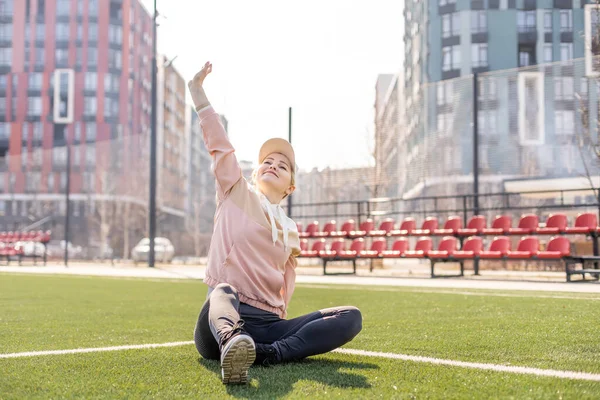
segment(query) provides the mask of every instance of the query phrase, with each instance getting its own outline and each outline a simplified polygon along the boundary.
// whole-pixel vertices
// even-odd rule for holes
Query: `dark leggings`
[[[229,284],[219,284],[212,292],[201,309],[194,333],[196,347],[201,356],[206,359],[220,359],[219,338],[240,320],[244,320],[244,330],[258,343],[271,344],[278,350],[281,362],[299,360],[309,356],[325,353],[335,349],[352,340],[362,330],[362,317],[360,311],[355,307],[348,306],[323,309],[309,314],[288,320],[282,319],[277,315],[240,302],[236,289]]]

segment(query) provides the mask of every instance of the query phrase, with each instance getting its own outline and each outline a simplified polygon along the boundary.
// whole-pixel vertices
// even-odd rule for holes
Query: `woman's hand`
[[[188,82],[188,87],[190,91],[192,98],[197,109],[204,107],[210,104],[203,89],[203,83],[205,79],[212,71],[212,65],[210,62],[206,62],[202,69]]]

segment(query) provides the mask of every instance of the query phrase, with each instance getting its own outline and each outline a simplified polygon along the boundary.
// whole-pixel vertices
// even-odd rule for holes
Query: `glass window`
[[[572,110],[559,110],[555,112],[555,130],[557,135],[572,135],[574,132],[574,114]]]
[[[59,16],[69,16],[70,0],[57,0],[56,7],[56,15]]]
[[[30,73],[28,76],[28,89],[31,90],[40,91],[42,88],[42,74],[40,73]]]
[[[486,11],[471,11],[471,32],[475,34],[479,33],[483,33],[487,32],[487,15]]]
[[[573,44],[571,43],[561,43],[560,46],[561,61],[565,61],[573,59]]]
[[[552,25],[553,27],[552,18],[553,14],[552,10],[548,10],[544,11],[544,32],[547,33],[552,33]]]
[[[36,41],[44,41],[45,39],[45,25],[42,23],[38,23],[36,26]]]
[[[42,101],[41,97],[29,97],[28,100],[28,106],[27,115],[30,116],[40,116],[42,112]]]
[[[457,36],[460,34],[459,13],[453,13],[451,14],[446,14],[442,16],[442,37],[447,38],[453,36]]]
[[[0,16],[13,16],[13,4],[14,0],[0,0]]]
[[[531,32],[535,31],[536,27],[536,18],[535,11],[518,11],[517,14],[518,31],[521,33]]]
[[[551,44],[544,44],[543,48],[544,54],[544,62],[547,63],[551,63],[553,60],[553,45]]]
[[[560,28],[561,32],[572,32],[573,30],[573,23],[572,10],[560,10]]]
[[[560,100],[573,100],[574,96],[573,87],[574,84],[573,77],[558,77],[554,79],[554,83],[555,99]]]
[[[97,82],[98,78],[97,77],[97,73],[93,72],[86,72],[85,74],[85,78],[84,87],[86,91],[96,91],[97,89]]]
[[[12,48],[0,48],[0,65],[5,66],[12,66]]]
[[[96,67],[98,63],[98,52],[97,48],[90,48],[92,47],[88,48],[88,54],[87,63],[88,67]]]
[[[460,68],[461,59],[460,54],[460,45],[454,46],[442,47],[443,57],[443,71],[448,71],[458,69]]]
[[[12,40],[13,27],[12,23],[4,23],[0,24],[0,40],[4,41],[8,41]],[[29,40],[29,36],[27,36],[27,40]]]
[[[472,44],[472,68],[486,67],[488,64],[488,44]]]
[[[84,100],[84,115],[87,116],[95,116],[97,112],[97,105],[96,98],[94,97],[85,97]]]
[[[96,127],[96,123],[91,122],[87,122],[89,123],[86,123],[86,141],[90,142],[91,141],[95,141],[96,139],[96,131],[97,131]]]
[[[56,66],[60,67],[64,67],[68,66],[68,49],[64,49],[56,48],[55,51],[55,60]]]
[[[97,41],[98,39],[98,24],[96,23],[89,23],[88,32],[88,41]]]
[[[67,23],[57,23],[56,26],[56,40],[59,41],[68,41],[69,39],[69,24]]]

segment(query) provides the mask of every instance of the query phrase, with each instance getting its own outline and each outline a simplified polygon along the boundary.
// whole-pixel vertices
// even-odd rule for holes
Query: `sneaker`
[[[279,359],[277,351],[275,347],[269,344],[255,343],[256,351],[256,358],[254,364],[258,365],[268,366],[279,363]]]
[[[248,371],[250,367],[254,363],[256,355],[255,345],[253,339],[248,335],[244,333],[240,326],[234,326],[234,328],[228,335],[221,350],[221,364],[222,380],[224,384],[245,384],[248,380]]]

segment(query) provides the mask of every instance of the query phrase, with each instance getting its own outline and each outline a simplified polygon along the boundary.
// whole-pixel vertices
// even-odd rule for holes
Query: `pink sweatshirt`
[[[289,231],[288,250],[284,249],[282,228],[277,222],[278,238],[274,244],[270,221],[262,206],[258,195],[243,177],[242,172],[234,153],[233,149],[218,115],[210,105],[198,112],[205,144],[213,160],[212,167],[216,180],[218,202],[215,217],[215,225],[208,256],[208,264],[203,282],[213,288],[220,283],[228,283],[237,289],[241,302],[278,315],[283,319],[287,314],[286,310],[295,288],[295,269],[297,265],[296,257],[300,252],[299,240],[297,232]]]

